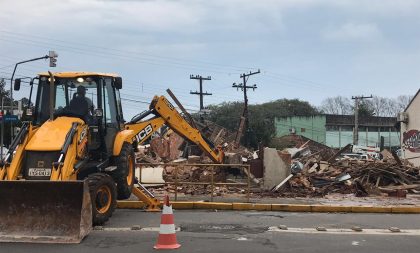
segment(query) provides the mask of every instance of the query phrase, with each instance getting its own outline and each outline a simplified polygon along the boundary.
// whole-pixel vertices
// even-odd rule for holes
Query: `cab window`
[[[115,100],[114,90],[111,84],[111,79],[107,78],[105,81],[103,88],[103,98],[102,100],[103,104],[104,116],[104,120],[106,124],[113,123],[117,123],[117,110],[116,112],[117,106]]]
[[[115,89],[116,97],[116,101],[117,99],[116,104],[117,102],[118,112],[119,118],[118,118],[120,123],[124,123],[123,115],[122,110],[121,100],[120,93],[118,89]]]

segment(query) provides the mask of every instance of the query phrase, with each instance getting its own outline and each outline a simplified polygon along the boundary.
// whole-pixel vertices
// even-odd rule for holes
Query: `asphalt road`
[[[177,252],[324,252],[418,252],[418,241],[420,237],[420,215],[380,214],[350,214],[300,213],[240,211],[194,211],[175,211],[175,222],[181,231],[177,232],[178,241],[182,246]],[[154,230],[159,227],[160,213],[147,213],[135,210],[117,210],[111,220],[100,230],[93,231],[81,244],[73,245],[0,243],[0,252],[50,253],[85,252],[93,253],[106,252],[120,253],[127,252],[151,252],[159,234]],[[359,226],[365,230],[362,232],[352,232],[350,228],[354,226]],[[153,231],[147,231],[129,230],[136,225]],[[397,227],[401,229],[401,233],[393,233],[388,230],[389,227]],[[327,232],[318,232],[315,228],[320,226],[325,227]],[[275,229],[281,225],[286,225],[288,230]]]

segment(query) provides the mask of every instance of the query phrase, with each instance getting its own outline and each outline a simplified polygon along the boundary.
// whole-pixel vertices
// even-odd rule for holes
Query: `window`
[[[115,100],[114,97],[113,88],[111,84],[111,79],[106,79],[103,88],[103,103],[104,117],[105,123],[117,123],[117,119],[116,116],[117,116]]]
[[[65,86],[62,84],[58,84],[56,87],[56,94],[55,109],[63,108],[67,106],[66,95]]]
[[[35,120],[35,124],[40,124],[48,120],[49,114],[49,100],[47,96],[48,96],[49,92],[49,86],[46,78],[41,78],[39,82],[37,95],[36,102],[37,100],[36,107]]]
[[[81,77],[77,78],[55,78],[55,100],[53,106],[55,115],[66,116],[74,116],[74,106],[70,106],[72,100],[77,96],[85,98],[89,107],[89,113],[92,114],[94,108],[97,108],[97,83],[93,77]],[[39,81],[36,104],[35,124],[40,124],[48,120],[50,112],[50,83],[48,77],[41,77]]]
[[[124,122],[121,103],[120,93],[118,89],[115,89],[116,95],[117,105],[118,109],[118,113],[120,116],[119,120],[121,124],[123,122]]]
[[[388,132],[389,130],[389,128],[387,127],[380,127],[380,132]]]
[[[341,131],[353,131],[353,126],[341,126]]]
[[[339,126],[333,125],[326,125],[326,130],[329,131],[339,131]]]

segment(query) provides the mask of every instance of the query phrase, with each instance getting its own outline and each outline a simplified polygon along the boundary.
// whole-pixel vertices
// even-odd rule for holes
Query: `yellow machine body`
[[[77,144],[85,127],[83,121],[77,118],[63,117],[52,121],[48,121],[36,129],[29,124],[27,136],[17,148],[11,163],[0,167],[0,197],[1,201],[0,210],[0,241],[12,242],[78,243],[91,231],[92,223],[92,210],[88,187],[86,182],[77,179],[73,166],[77,158],[77,149],[83,149],[83,145],[70,145],[63,162],[57,165],[47,164],[40,160],[37,165],[42,168],[51,168],[51,173],[49,181],[41,180],[18,180],[22,175],[22,165],[24,161],[26,152],[59,152],[73,123],[80,124],[72,142]],[[86,138],[79,143],[86,143]]]
[[[93,154],[89,148],[92,143],[93,135],[98,132],[98,125],[89,124],[80,117],[57,115],[53,117],[52,108],[50,105],[50,118],[39,124],[25,123],[11,145],[12,149],[0,163],[0,241],[39,242],[58,242],[69,243],[80,242],[89,232],[95,217],[107,216],[105,222],[113,213],[106,209],[117,205],[112,188],[125,193],[125,199],[132,193],[145,203],[150,211],[158,209],[159,201],[145,188],[139,182],[138,187],[120,190],[121,178],[133,187],[135,163],[133,149],[150,138],[152,134],[165,125],[184,138],[197,145],[216,163],[223,163],[225,153],[219,148],[215,148],[201,135],[200,131],[190,125],[164,96],[155,96],[151,102],[149,112],[145,115],[136,117],[123,125],[108,139],[109,132],[105,131],[99,134],[102,139],[98,147],[108,146],[99,153]],[[51,90],[55,89],[55,78],[64,82],[75,82],[89,80],[99,80],[97,84],[99,88],[105,87],[116,90],[121,88],[121,79],[114,74],[83,72],[63,72],[59,73],[41,73],[39,78],[44,81],[43,85]],[[129,170],[125,176],[117,173],[122,165],[127,165]],[[108,85],[104,80],[112,80],[112,86]],[[65,86],[67,90],[77,86]],[[55,101],[54,96],[50,95],[51,101]],[[146,115],[154,115],[146,120]],[[91,197],[94,188],[95,198]],[[97,185],[100,181],[105,185]],[[98,101],[103,98],[98,95]],[[93,179],[88,181],[89,175]]]

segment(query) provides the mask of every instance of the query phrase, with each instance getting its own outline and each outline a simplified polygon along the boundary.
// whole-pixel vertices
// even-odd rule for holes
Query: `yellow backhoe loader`
[[[90,232],[92,225],[102,224],[107,221],[115,209],[117,199],[127,199],[133,193],[146,203],[151,209],[158,207],[159,203],[150,192],[140,184],[135,185],[135,157],[134,152],[138,146],[164,125],[170,128],[184,138],[197,145],[216,163],[223,163],[224,153],[219,147],[215,147],[182,117],[168,100],[162,96],[155,96],[151,102],[149,110],[136,116],[129,122],[124,122],[119,91],[122,87],[122,78],[113,74],[82,72],[67,72],[53,73],[40,73],[36,78],[38,82],[34,108],[30,112],[33,121],[24,123],[12,143],[6,156],[0,163],[0,241],[71,243],[78,243]],[[17,78],[14,89],[19,90],[21,81]],[[30,100],[34,86],[30,86],[31,91]]]

